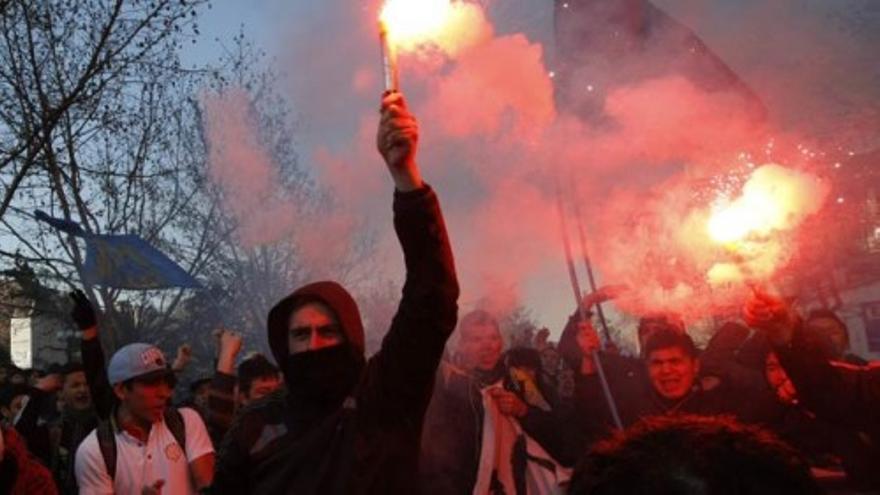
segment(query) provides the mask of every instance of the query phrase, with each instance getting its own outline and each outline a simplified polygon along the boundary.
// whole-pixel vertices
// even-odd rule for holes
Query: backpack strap
[[[166,409],[164,415],[164,420],[166,425],[181,448],[185,456],[186,450],[186,438],[185,423],[181,413],[177,408],[172,407]]]
[[[117,455],[117,448],[115,438],[115,433],[116,427],[114,418],[115,413],[109,419],[100,421],[96,429],[96,434],[99,446],[107,472],[111,480],[115,480],[115,476]],[[185,454],[186,445],[185,422],[179,410],[175,408],[167,408],[164,414],[164,419],[167,426]]]
[[[115,438],[115,422],[111,419],[100,420],[96,429],[96,434],[99,446],[104,462],[106,469],[111,481],[115,479],[116,464],[117,452]]]

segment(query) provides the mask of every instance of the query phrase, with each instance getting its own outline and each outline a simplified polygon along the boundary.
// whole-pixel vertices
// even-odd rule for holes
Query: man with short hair
[[[81,444],[76,455],[75,472],[80,494],[135,493],[153,493],[194,494],[212,483],[214,464],[214,451],[203,422],[197,412],[189,408],[169,409],[175,378],[160,349],[148,344],[136,343],[122,347],[111,358],[106,375],[118,402],[108,421],[102,423]]]
[[[700,368],[700,364],[696,348],[691,338],[685,334],[680,334],[666,330],[657,330],[647,341],[644,350],[646,367],[649,379],[654,391],[662,400],[667,401],[672,407],[666,411],[679,407],[684,403],[679,402],[694,391]]]
[[[86,411],[92,409],[92,403],[84,368],[82,364],[78,363],[70,363],[62,368],[60,373],[62,377],[62,387],[59,393],[59,398],[64,409],[68,409],[72,411]]]
[[[215,334],[218,345],[216,370],[208,388],[206,413],[205,418],[212,440],[219,444],[232,424],[237,411],[241,408],[280,390],[283,384],[280,370],[260,354],[255,354],[242,361],[237,367],[237,376],[233,373],[235,361],[242,347],[243,339],[239,333],[228,330],[217,330]]]
[[[723,382],[711,388],[707,387],[699,380],[701,367],[698,351],[691,337],[674,327],[656,330],[645,342],[643,363],[645,371],[641,398],[620,404],[621,417],[625,426],[632,424],[647,416],[687,413],[705,415],[729,414],[744,422],[769,422],[777,419],[782,410],[769,393],[762,394],[756,391],[750,396],[750,400],[743,400],[744,392]]]
[[[439,204],[434,191],[422,181],[415,159],[419,128],[400,93],[390,92],[383,95],[377,145],[394,182],[394,226],[403,251],[406,276],[399,308],[377,354],[366,360],[363,325],[356,302],[339,283],[328,281],[315,282],[301,287],[275,305],[268,314],[267,333],[270,348],[284,375],[287,395],[274,394],[250,406],[227,433],[221,448],[213,491],[217,493],[366,494],[412,493],[415,488],[420,434],[435,375],[446,342],[456,323],[458,290],[451,250]]]
[[[30,387],[28,391],[29,398],[15,426],[18,431],[27,442],[30,450],[41,459],[54,475],[60,492],[65,494],[77,492],[73,470],[75,451],[79,444],[97,424],[98,420],[94,412],[83,366],[78,363],[71,363],[59,367],[53,372],[38,380],[34,387]]]
[[[246,406],[275,392],[281,388],[283,383],[280,370],[276,367],[262,354],[255,354],[240,363],[238,369],[239,403]]]
[[[191,407],[204,417],[208,408],[210,389],[212,378],[208,377],[203,377],[197,379],[190,383],[189,387],[189,395],[180,405],[184,407]]]
[[[744,310],[744,316],[749,325],[764,332],[793,383],[803,404],[819,417],[834,423],[869,431],[875,439],[880,439],[880,362],[872,362],[865,366],[854,366],[834,361],[834,356],[826,336],[805,330],[803,321],[788,303],[778,296],[758,291],[748,302]]]
[[[570,450],[564,441],[560,418],[555,409],[555,395],[540,380],[541,359],[538,351],[528,348],[516,348],[503,353],[503,343],[498,322],[491,314],[483,310],[475,310],[464,315],[459,323],[455,361],[460,367],[450,365],[438,375],[434,393],[427,414],[423,435],[420,471],[420,489],[424,494],[445,495],[477,492],[488,486],[514,493],[516,479],[532,481],[529,462],[538,462],[541,467],[535,469],[551,484],[564,481],[569,473],[557,465],[574,461],[564,457]],[[519,431],[514,435],[506,434],[508,423],[515,424]],[[507,449],[510,439],[522,449]]]
[[[639,320],[637,328],[637,333],[640,353],[643,358],[646,356],[646,347],[648,342],[655,333],[662,331],[664,332],[669,331],[682,335],[687,335],[685,323],[680,316],[674,313],[666,312],[654,312],[643,316]]]
[[[750,326],[760,330],[766,335],[786,373],[793,385],[800,403],[817,418],[844,429],[857,432],[875,446],[880,444],[880,367],[880,363],[872,362],[865,366],[856,366],[835,361],[835,353],[828,335],[806,329],[803,320],[783,298],[758,290],[750,299],[744,309],[744,317]],[[874,482],[874,490],[880,485],[880,479]]]
[[[869,362],[852,353],[850,348],[848,327],[845,323],[834,311],[827,309],[815,309],[810,312],[804,322],[804,331],[817,336],[824,336],[827,340],[829,347],[831,359],[858,366],[865,366]]]
[[[456,349],[456,361],[464,370],[480,372],[490,372],[496,368],[502,354],[503,342],[497,321],[487,312],[483,310],[474,310],[463,316],[459,324],[459,339]]]

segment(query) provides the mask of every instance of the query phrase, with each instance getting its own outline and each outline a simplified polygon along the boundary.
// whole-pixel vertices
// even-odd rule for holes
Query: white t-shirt
[[[146,444],[122,430],[115,433],[117,454],[115,478],[111,480],[106,468],[95,429],[86,437],[77,449],[75,464],[75,473],[80,495],[134,494],[140,495],[144,486],[152,486],[157,480],[164,480],[162,494],[197,494],[189,473],[189,463],[203,456],[215,452],[203,421],[196,411],[188,408],[179,408],[184,421],[186,438],[186,452],[184,453],[163,420],[152,425]]]

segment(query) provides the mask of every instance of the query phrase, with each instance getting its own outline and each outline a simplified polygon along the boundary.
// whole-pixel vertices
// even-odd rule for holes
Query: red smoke
[[[597,99],[602,119],[578,119],[555,105],[554,82],[544,61],[545,49],[521,34],[500,34],[459,50],[451,60],[441,54],[404,56],[400,62],[402,87],[422,127],[419,161],[426,179],[439,191],[452,237],[465,305],[496,296],[499,311],[516,303],[515,290],[557,272],[558,284],[541,293],[547,300],[529,300],[541,320],[559,322],[566,315],[541,312],[571,298],[562,255],[555,202],[556,183],[574,190],[584,214],[596,269],[602,283],[623,283],[640,287],[640,297],[620,300],[620,308],[635,313],[658,309],[674,309],[694,319],[725,305],[736,305],[745,288],[739,287],[722,293],[705,290],[706,271],[725,253],[718,245],[694,243],[718,188],[713,178],[736,175],[744,169],[740,154],[748,150],[757,156],[772,137],[783,143],[782,132],[772,130],[774,124],[755,121],[754,112],[735,91],[706,90],[681,73],[664,72],[660,62],[647,56],[628,65],[642,67],[648,76],[593,90],[593,83],[616,79],[588,73],[572,85],[583,88],[585,98]],[[332,19],[309,26],[314,31],[284,42],[296,52],[288,64],[296,75],[295,101],[307,124],[310,159],[324,187],[334,193],[336,207],[327,223],[342,233],[317,237],[308,250],[321,252],[353,238],[345,229],[372,228],[380,234],[379,255],[372,262],[400,271],[394,239],[388,220],[391,189],[374,145],[380,77],[374,12],[359,12],[355,18]],[[316,52],[341,54],[331,61]],[[613,64],[598,69],[614,71]],[[795,162],[776,156],[783,164]],[[254,231],[262,228],[255,217]]]

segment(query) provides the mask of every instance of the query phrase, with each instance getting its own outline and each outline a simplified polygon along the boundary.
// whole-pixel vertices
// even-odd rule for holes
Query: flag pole
[[[580,202],[572,186],[571,194],[573,203],[575,220],[582,257],[585,267],[591,292],[596,293],[597,287],[586,241]],[[597,301],[596,306],[597,312],[603,332],[605,338],[606,346],[612,342],[610,332],[604,312],[601,301]]]
[[[583,298],[578,281],[572,254],[571,243],[568,235],[567,226],[561,190],[557,181],[556,193],[557,205],[560,222],[560,227],[567,266],[576,304],[581,322],[587,322],[587,313],[584,307],[582,299]],[[594,350],[591,354],[608,407],[615,425],[618,429],[622,429],[622,425],[615,400],[614,399],[604,371],[598,350]]]

